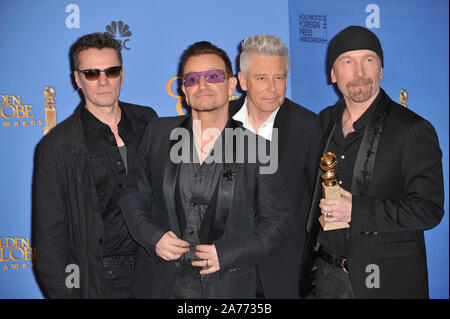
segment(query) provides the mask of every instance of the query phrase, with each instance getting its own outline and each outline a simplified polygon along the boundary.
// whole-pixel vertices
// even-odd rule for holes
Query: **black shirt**
[[[181,275],[176,282],[174,296],[177,298],[189,299],[194,298],[202,298],[202,288],[201,277],[199,273],[202,268],[192,266],[192,261],[201,260],[194,255],[197,245],[200,244],[199,239],[199,233],[210,204],[213,205],[214,201],[213,199],[222,169],[222,164],[207,159],[200,165],[193,137],[192,130],[190,130],[191,144],[191,150],[190,163],[180,163],[180,168],[178,181],[179,197],[186,222],[184,234],[182,239],[190,243],[190,251],[182,256],[182,266]],[[219,139],[223,137],[222,134]]]
[[[135,154],[138,144],[138,138],[134,132],[130,121],[126,116],[125,112],[121,111],[121,119],[118,125],[118,132],[126,147],[126,151],[121,152],[118,147],[114,135],[108,125],[104,124],[93,115],[84,107],[81,116],[88,149],[93,178],[99,203],[99,210],[103,220],[104,235],[103,242],[103,257],[120,256],[130,256],[136,254],[138,247],[137,243],[132,239],[124,222],[118,202],[119,193],[125,181],[127,173],[127,165],[130,166],[130,155]],[[127,159],[122,158],[122,154],[127,154]]]
[[[209,205],[215,192],[218,180],[221,170],[221,164],[216,162],[209,163],[203,162],[203,164],[195,163],[184,163],[180,165],[179,185],[181,201],[186,220],[185,234],[183,239],[189,242],[191,251],[183,256],[189,264],[198,258],[194,256],[195,246],[199,244],[199,231]]]
[[[342,118],[346,105],[344,99],[331,110],[331,119],[336,126],[328,147],[324,152],[333,152],[337,157],[338,162],[336,170],[340,187],[350,192],[352,184],[354,166],[356,161],[359,149],[367,126],[380,99],[380,93],[365,112],[361,115],[359,119],[353,123],[354,132],[348,134],[344,138],[342,127]],[[345,241],[347,229],[341,229],[324,232],[321,227],[318,236],[318,241],[325,249],[329,253],[335,256],[346,257]],[[352,211],[352,215],[359,213]]]

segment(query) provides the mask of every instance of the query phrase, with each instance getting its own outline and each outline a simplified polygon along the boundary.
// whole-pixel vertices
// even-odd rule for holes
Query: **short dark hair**
[[[181,59],[181,72],[184,76],[184,69],[188,59],[194,56],[206,54],[213,54],[217,55],[224,61],[228,75],[231,76],[233,75],[232,66],[231,62],[225,51],[219,48],[211,43],[207,41],[201,41],[193,44],[188,47],[184,52]]]
[[[76,69],[79,63],[78,58],[80,52],[87,49],[94,48],[98,49],[109,48],[114,49],[116,52],[121,65],[123,61],[122,60],[121,49],[122,47],[121,42],[113,38],[110,34],[106,33],[90,33],[92,34],[87,34],[81,37],[71,46],[70,51],[70,59],[71,67],[72,71]]]

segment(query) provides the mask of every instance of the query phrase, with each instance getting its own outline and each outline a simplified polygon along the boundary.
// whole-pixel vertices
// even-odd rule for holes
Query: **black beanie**
[[[378,38],[374,33],[364,27],[356,26],[350,26],[338,33],[331,41],[328,50],[327,67],[328,65],[328,74],[330,74],[332,68],[335,60],[344,52],[356,50],[373,50],[380,58],[382,67],[384,67],[382,47]]]

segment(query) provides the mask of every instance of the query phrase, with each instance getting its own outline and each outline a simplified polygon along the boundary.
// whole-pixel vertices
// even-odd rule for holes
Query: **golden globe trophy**
[[[335,169],[338,163],[337,158],[335,154],[331,152],[327,152],[321,157],[320,167],[325,173],[321,175],[322,181],[322,190],[323,198],[330,199],[336,199],[341,197],[340,190],[337,180],[337,175]],[[324,231],[334,230],[338,229],[349,228],[349,224],[345,222],[325,222],[323,215],[319,216],[319,221]]]
[[[55,106],[56,102],[53,98],[55,97],[56,93],[55,89],[53,87],[47,86],[44,91],[43,95],[46,99],[45,103],[44,101],[45,107],[45,113],[46,125],[44,128],[44,135],[45,135],[52,129],[56,126],[56,111]]]
[[[406,90],[402,89],[401,88],[399,98],[402,106],[407,107],[406,103],[408,98],[408,95]]]

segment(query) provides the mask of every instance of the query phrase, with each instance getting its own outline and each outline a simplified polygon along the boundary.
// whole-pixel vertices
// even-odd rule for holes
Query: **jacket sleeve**
[[[127,178],[126,184],[120,196],[119,203],[125,221],[132,236],[141,246],[145,248],[147,252],[155,252],[155,247],[157,243],[161,238],[165,232],[152,223],[150,217],[150,213],[152,193],[152,189],[151,185],[149,155],[151,150],[150,145],[152,134],[152,122],[150,122],[146,129],[145,133],[137,153],[135,161],[135,167],[130,173]]]
[[[273,174],[257,174],[256,181],[256,199],[249,198],[248,200],[256,200],[258,220],[253,230],[247,234],[230,238],[226,238],[220,239],[214,242],[218,254],[220,267],[223,270],[235,267],[244,267],[252,265],[262,261],[271,251],[280,245],[288,233],[292,224],[292,209],[289,203],[281,177],[279,169]],[[248,213],[243,211],[243,214]]]
[[[352,207],[351,235],[357,235],[364,232],[384,232],[416,230],[424,230],[432,228],[439,224],[444,214],[443,206],[444,194],[442,165],[441,160],[442,154],[440,149],[437,134],[429,121],[421,120],[413,125],[409,130],[404,144],[401,150],[401,174],[403,178],[404,197],[397,200],[353,196]]]
[[[33,238],[36,249],[36,268],[46,296],[52,298],[67,298],[76,297],[77,294],[75,289],[69,289],[66,285],[66,279],[69,274],[65,272],[66,267],[70,264],[71,257],[71,249],[69,245],[69,232],[68,211],[63,191],[61,168],[56,152],[51,149],[50,145],[41,142],[36,149],[33,186]]]

